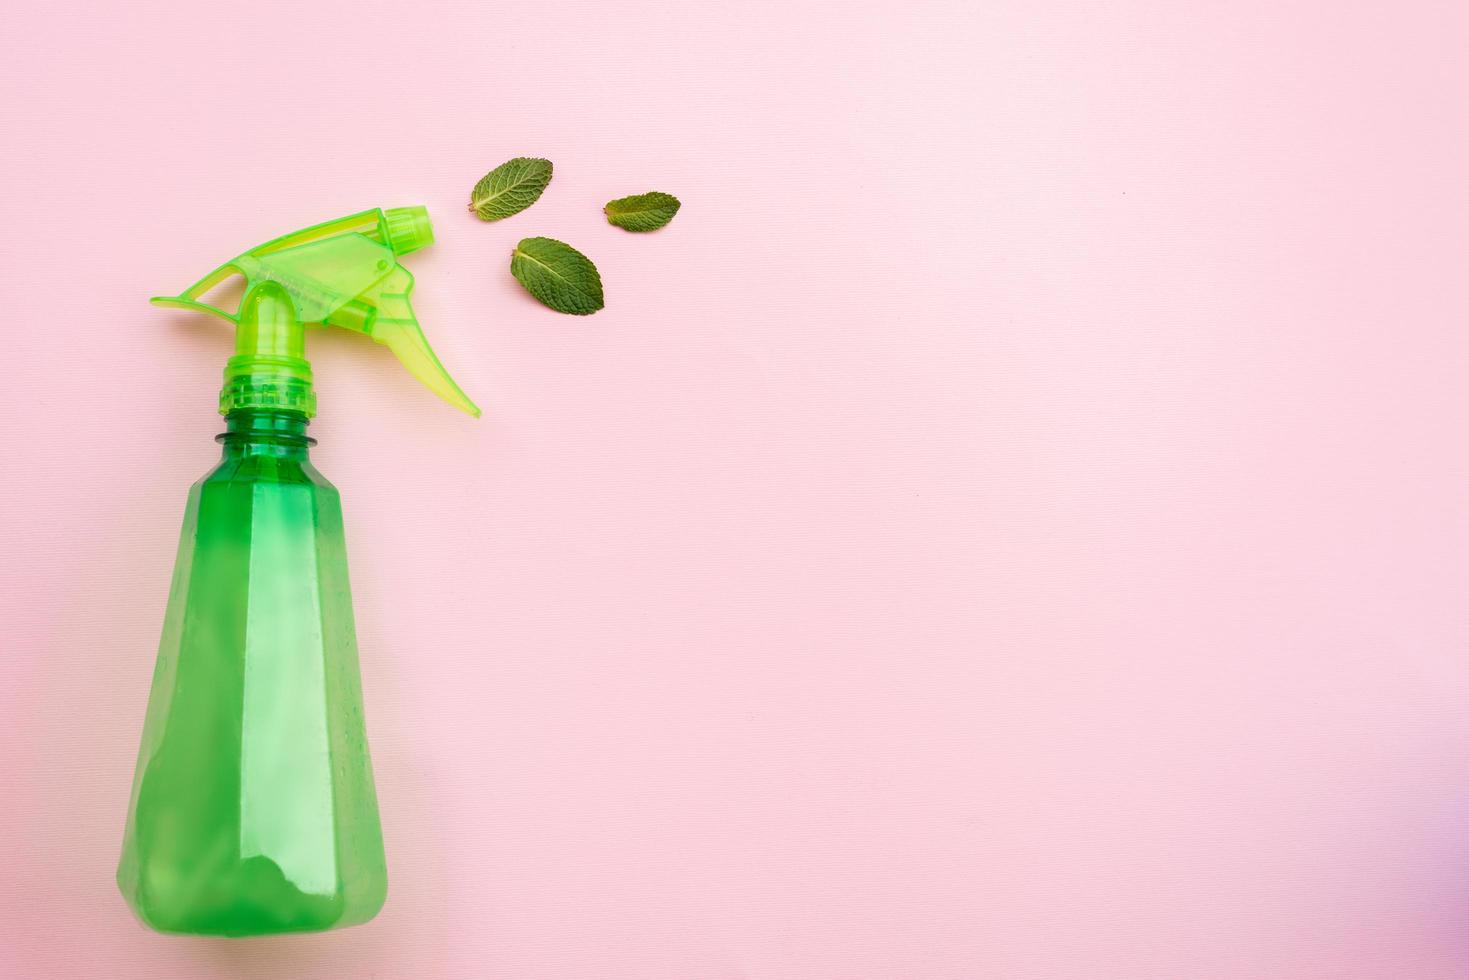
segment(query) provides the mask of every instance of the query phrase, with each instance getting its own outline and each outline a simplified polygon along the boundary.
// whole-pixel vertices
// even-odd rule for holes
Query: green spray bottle
[[[225,370],[219,409],[226,419],[221,462],[190,490],[146,717],[117,878],[126,900],[145,924],[164,932],[237,936],[330,929],[364,922],[375,915],[386,897],[385,859],[363,717],[360,676],[338,491],[311,465],[306,427],[315,410],[311,368],[303,355],[306,326],[334,326],[361,333],[388,347],[414,376],[452,405],[478,417],[479,410],[447,374],[421,332],[408,300],[414,280],[398,259],[433,241],[427,211],[417,207],[363,212],[274,239],[229,261],[176,297],[156,297],[155,304],[210,312],[236,324],[236,348]],[[210,290],[238,274],[246,290],[235,315],[203,301]]]

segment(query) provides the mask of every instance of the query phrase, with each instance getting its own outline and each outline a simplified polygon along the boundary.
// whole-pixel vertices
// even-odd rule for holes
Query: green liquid
[[[304,416],[293,412],[237,411],[229,417],[222,462],[191,489],[137,766],[118,880],[122,893],[145,924],[164,932],[239,936],[336,928],[367,921],[382,907],[386,889],[385,861],[366,735],[339,494],[309,461]]]

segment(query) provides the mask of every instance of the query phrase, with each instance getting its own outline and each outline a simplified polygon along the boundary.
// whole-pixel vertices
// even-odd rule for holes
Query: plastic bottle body
[[[362,708],[361,688],[339,495],[309,461],[304,414],[241,410],[230,415],[222,462],[191,488],[139,754],[118,877],[122,893],[145,924],[164,932],[239,936],[336,928],[368,921],[381,907],[386,891],[385,862]]]

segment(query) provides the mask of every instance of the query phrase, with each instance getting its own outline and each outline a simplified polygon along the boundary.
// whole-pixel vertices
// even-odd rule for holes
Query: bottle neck
[[[308,459],[309,447],[316,444],[316,440],[305,434],[309,419],[303,412],[253,409],[236,409],[226,414],[226,431],[215,437],[222,444],[224,458],[231,459],[262,455],[301,460]]]

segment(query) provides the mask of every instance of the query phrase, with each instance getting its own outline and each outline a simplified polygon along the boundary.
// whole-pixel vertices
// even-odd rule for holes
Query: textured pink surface
[[[5,240],[0,735],[0,978],[552,980],[1421,980],[1469,977],[1469,523],[1466,519],[1466,9],[1454,2],[992,2],[110,3],[21,0],[3,26]],[[345,492],[369,716],[392,873],[389,905],[375,923],[339,934],[238,943],[157,937],[132,921],[111,880],[185,490],[214,460],[212,404],[229,341],[221,326],[146,306],[250,243],[360,207],[422,202],[436,215],[439,244],[411,259],[425,329],[487,418],[457,417],[377,350],[345,336],[313,339],[321,402],[319,465]],[[525,299],[506,272],[513,242],[536,233],[571,240],[601,265],[609,307],[592,319],[559,318]],[[463,210],[470,184],[490,166],[518,153],[553,157],[558,174],[541,204],[510,221],[482,226]],[[682,196],[684,211],[666,232],[638,238],[604,225],[603,201],[656,187]]]

